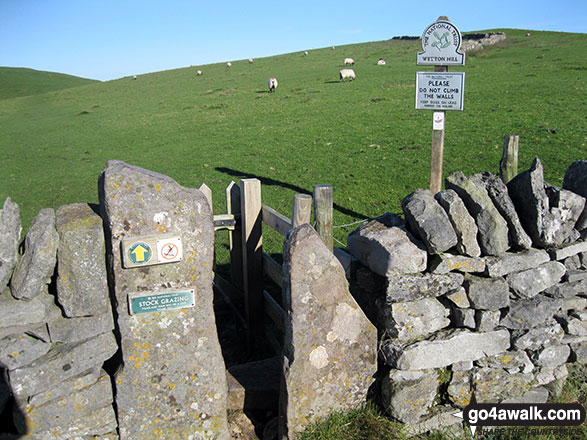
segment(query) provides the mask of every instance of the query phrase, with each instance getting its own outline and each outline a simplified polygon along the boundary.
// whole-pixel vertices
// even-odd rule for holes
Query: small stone
[[[456,271],[464,273],[481,273],[485,271],[485,261],[480,258],[473,258],[464,256],[454,255],[445,253],[433,256],[430,262],[430,272],[440,274],[452,271]]]
[[[412,301],[428,297],[437,297],[460,288],[465,276],[457,273],[439,274],[435,274],[426,273],[414,275],[402,275],[392,276],[388,278],[388,282],[386,296],[386,301],[389,303],[397,302]]]
[[[452,316],[454,324],[458,327],[465,327],[475,329],[476,325],[475,320],[475,310],[471,309],[464,309],[455,307],[452,312]]]
[[[554,320],[553,320],[542,325],[539,325],[526,331],[512,331],[512,347],[518,350],[530,350],[535,351],[547,346],[560,344],[561,341],[565,334],[563,328]]]
[[[75,318],[65,318],[61,316],[57,319],[49,322],[48,327],[52,342],[63,342],[61,343],[75,342],[91,338],[110,331],[114,329],[113,315],[109,312],[101,315]]]
[[[532,360],[536,366],[545,367],[556,367],[566,363],[571,351],[570,347],[567,345],[552,345],[544,348],[533,356]]]
[[[395,338],[400,341],[405,342],[417,339],[431,334],[449,325],[450,321],[447,317],[449,312],[436,298],[424,298],[411,302],[401,302],[390,304],[384,304],[383,309],[384,320],[383,324],[388,337]]]
[[[500,368],[482,368],[473,374],[473,386],[475,390],[475,396],[478,403],[497,403],[505,399],[517,398],[524,395],[529,391],[534,378],[534,374],[525,374],[521,373],[511,374]]]
[[[436,396],[439,383],[436,371],[405,371],[391,370],[389,374],[384,377],[382,384],[382,403],[387,414],[404,423],[411,424],[418,422],[422,416],[426,415],[433,404]]]
[[[491,278],[491,279],[467,275],[464,281],[464,286],[467,291],[469,300],[473,308],[480,310],[497,310],[509,306],[510,303],[508,285],[502,278]]]
[[[0,367],[10,370],[23,366],[42,356],[50,350],[51,344],[42,341],[25,334],[15,335],[0,339]]]
[[[449,385],[447,391],[450,401],[454,403],[457,407],[464,408],[470,403],[472,395],[471,382],[471,373],[468,371],[453,371],[453,374]]]
[[[444,209],[438,204],[430,190],[418,189],[403,199],[402,206],[405,217],[409,224],[411,229],[424,243],[431,254],[437,254],[448,250],[457,244],[457,237],[453,227]]]
[[[463,287],[461,287],[452,292],[445,295],[447,299],[448,299],[454,304],[458,307],[463,308],[470,308],[470,303],[467,296],[466,291]]]
[[[385,277],[400,273],[414,273],[426,270],[428,256],[424,244],[417,240],[405,228],[405,224],[400,217],[387,213],[382,216],[363,224],[348,235],[347,242],[349,252],[375,273]]]
[[[476,310],[475,316],[476,326],[476,330],[480,332],[486,332],[494,330],[499,324],[501,313],[499,310]]]
[[[530,249],[526,251],[515,253],[506,253],[496,257],[487,257],[486,262],[487,272],[490,278],[499,277],[515,272],[518,272],[533,268],[551,260],[547,252],[543,250],[534,249]]]
[[[551,319],[555,313],[559,310],[562,304],[561,300],[557,299],[549,298],[539,294],[531,299],[511,300],[510,309],[507,315],[500,321],[500,325],[512,329],[529,329],[540,325]]]
[[[462,200],[454,190],[449,189],[438,192],[434,197],[445,210],[457,235],[458,242],[456,248],[460,254],[472,257],[479,257],[481,254],[481,250],[477,241],[477,237],[478,229],[474,219],[467,210]]]
[[[18,260],[18,248],[20,241],[21,229],[19,206],[8,197],[4,202],[3,208],[0,211],[0,291],[4,290],[8,283]]]
[[[15,268],[10,285],[14,298],[30,300],[46,290],[55,269],[57,248],[59,239],[55,227],[55,214],[53,209],[47,208],[40,211],[34,219],[25,238],[25,252]]]
[[[551,261],[543,264],[533,269],[529,269],[524,271],[510,274],[506,278],[509,285],[518,298],[531,298],[535,296],[539,293],[559,283],[566,271],[563,264],[555,261]]]

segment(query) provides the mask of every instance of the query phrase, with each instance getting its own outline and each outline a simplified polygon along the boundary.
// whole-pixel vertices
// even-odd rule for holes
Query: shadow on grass
[[[276,180],[269,177],[264,177],[225,167],[216,167],[215,170],[235,177],[246,178],[256,178],[260,180],[262,185],[273,186],[278,186],[290,189],[298,193],[312,195],[312,193],[298,186],[290,184],[286,182]],[[369,218],[369,217],[334,203],[333,207],[336,211],[354,218],[363,220]]]

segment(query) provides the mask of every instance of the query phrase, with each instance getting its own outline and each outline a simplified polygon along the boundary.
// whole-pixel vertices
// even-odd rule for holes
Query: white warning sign
[[[157,256],[159,263],[165,263],[181,261],[183,258],[183,249],[182,244],[181,237],[173,237],[164,239],[157,240],[156,244],[157,250]]]

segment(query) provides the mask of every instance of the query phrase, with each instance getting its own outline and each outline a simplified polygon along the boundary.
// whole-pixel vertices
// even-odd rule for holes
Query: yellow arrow
[[[131,254],[134,254],[136,262],[144,262],[146,258],[145,259],[145,254],[148,254],[150,251],[150,249],[146,248],[141,244],[139,244],[135,249],[131,251]]]

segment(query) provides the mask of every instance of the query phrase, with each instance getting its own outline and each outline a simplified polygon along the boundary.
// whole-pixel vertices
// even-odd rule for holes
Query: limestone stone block
[[[55,270],[57,249],[59,238],[55,228],[55,213],[52,208],[41,209],[34,219],[25,238],[25,252],[17,264],[10,283],[13,296],[18,299],[30,300],[45,291]]]
[[[419,422],[422,417],[427,414],[433,404],[436,397],[439,384],[438,374],[435,370],[427,371],[409,371],[391,370],[389,374],[385,375],[382,382],[382,404],[387,414],[402,422],[410,425]]]
[[[506,275],[510,273],[517,272],[533,268],[550,260],[548,253],[544,250],[530,249],[526,251],[514,253],[506,253],[499,256],[486,258],[486,266],[489,277],[498,277]]]
[[[476,310],[475,314],[476,330],[480,332],[486,332],[494,330],[499,324],[501,314],[500,310]]]
[[[540,325],[550,320],[561,307],[562,303],[560,299],[550,298],[539,294],[530,299],[511,300],[509,311],[505,317],[500,320],[500,325],[510,329],[529,329]]]
[[[306,224],[290,231],[284,245],[284,304],[287,317],[284,338],[284,376],[280,397],[280,413],[279,438],[294,438],[309,424],[336,411],[349,409],[364,401],[376,370],[377,332],[350,294],[343,268],[310,225]]]
[[[533,384],[534,375],[530,373],[527,374],[521,373],[510,374],[501,368],[482,368],[473,373],[473,386],[475,390],[475,396],[478,403],[497,403],[507,399],[516,398],[525,395],[530,389]]]
[[[383,324],[387,336],[391,337],[403,342],[411,341],[431,334],[449,325],[451,321],[447,318],[449,311],[435,298],[424,298],[410,302],[400,302],[391,304],[385,303],[383,307],[385,318]]]
[[[458,307],[463,308],[470,308],[470,303],[465,290],[463,286],[454,291],[449,293],[444,296]]]
[[[577,256],[582,253],[587,252],[587,241],[580,241],[569,244],[563,245],[557,248],[549,249],[548,251],[552,259],[560,261],[572,256]]]
[[[547,346],[538,352],[536,352],[532,358],[532,360],[536,366],[543,367],[555,367],[559,366],[563,364],[568,360],[571,350],[569,346],[565,344],[558,345],[553,345]]]
[[[563,188],[571,191],[583,197],[587,198],[587,160],[580,160],[572,163],[566,171],[563,181]],[[575,226],[577,230],[581,231],[587,229],[587,206],[583,211]]]
[[[66,343],[79,341],[100,335],[101,334],[114,330],[114,322],[112,313],[109,311],[100,315],[72,318],[66,318],[61,316],[56,319],[51,321],[47,324],[52,342],[61,342]]]
[[[29,301],[23,300],[18,300],[13,297],[7,288],[0,296],[0,309],[3,313],[0,313],[0,335],[17,334],[24,333],[30,328],[35,328],[39,325],[45,323],[49,320],[53,319],[61,314],[60,310],[55,304],[55,298],[46,292],[39,294]],[[8,330],[3,332],[4,328]]]
[[[25,365],[42,356],[50,350],[51,344],[25,334],[9,336],[0,340],[0,367],[11,370]]]
[[[484,255],[499,255],[507,251],[510,247],[508,225],[495,206],[488,193],[483,182],[481,175],[475,175],[468,177],[459,171],[451,175],[446,178],[446,188],[454,190],[462,199],[469,212],[475,220],[478,228],[478,240],[481,250]]]
[[[524,230],[520,221],[514,205],[508,193],[507,187],[500,178],[489,172],[483,172],[480,177],[485,184],[488,193],[495,206],[507,223],[509,230],[510,239],[513,247],[518,250],[522,250],[529,249],[532,245],[532,240]]]
[[[217,334],[213,306],[214,229],[212,212],[205,196],[200,190],[182,187],[170,177],[119,161],[108,161],[99,179],[100,208],[110,239],[107,244],[113,289],[117,304],[117,322],[120,333],[123,366],[115,375],[116,401],[121,440],[149,438],[156,432],[171,438],[197,437],[224,440],[229,438],[226,408],[227,389],[225,369]],[[123,267],[121,244],[123,238],[141,241],[142,237],[163,234],[180,237],[184,255],[180,261],[146,266]],[[192,291],[195,298],[195,306],[134,314],[129,312],[129,294],[158,295],[164,293]]]
[[[109,332],[88,340],[70,344],[57,345],[45,354],[28,365],[9,371],[9,380],[13,393],[18,396],[30,396],[40,393],[53,387],[60,382],[76,376],[97,365],[101,365],[115,353],[118,348],[113,334]]]
[[[386,292],[386,299],[387,303],[412,301],[428,297],[437,297],[448,293],[460,288],[464,279],[464,275],[456,273],[437,274],[423,273],[425,274],[407,275],[398,275],[389,277]]]
[[[511,374],[520,372],[523,373],[531,373],[534,369],[534,365],[524,350],[508,350],[508,351],[495,355],[486,357],[476,361],[477,365],[484,368],[502,368]]]
[[[70,423],[103,407],[112,403],[113,399],[112,394],[112,388],[109,375],[104,374],[95,383],[76,392],[47,402],[39,406],[35,406],[28,404],[21,408],[19,414],[14,421],[16,426],[20,433],[37,434],[48,430],[54,427],[68,427]]]
[[[440,331],[431,339],[411,344],[404,348],[390,366],[403,370],[418,370],[445,367],[457,362],[477,360],[485,356],[503,352],[510,347],[510,334],[506,329],[482,333],[475,333],[465,330]]]
[[[448,250],[457,244],[457,236],[445,210],[438,204],[430,190],[418,189],[410,194],[402,200],[402,206],[405,217],[409,224],[411,229],[423,242],[426,246],[429,253],[433,254],[437,254]]]
[[[543,166],[537,157],[529,169],[519,174],[507,184],[508,190],[513,202],[520,217],[521,222],[536,247],[548,247],[561,245],[570,235],[574,226],[583,210],[585,199],[577,194],[553,186],[545,183],[543,173]]]
[[[452,318],[454,323],[456,327],[464,327],[468,328],[475,329],[476,325],[475,320],[475,310],[467,308],[463,309],[463,308],[454,307],[452,311]]]
[[[406,229],[403,220],[394,214],[388,213],[364,224],[349,234],[347,241],[349,252],[374,272],[383,276],[389,276],[399,273],[414,273],[426,270],[428,256],[424,244],[415,238]]]
[[[469,275],[465,277],[464,285],[470,302],[473,308],[480,310],[497,310],[509,306],[510,303],[508,285],[502,278],[485,278]]]
[[[0,291],[4,290],[10,279],[13,270],[18,260],[18,248],[20,241],[21,229],[19,206],[8,197],[4,202],[3,207],[0,211]]]
[[[557,321],[552,320],[541,325],[536,326],[528,330],[521,330],[512,331],[512,347],[518,350],[530,350],[535,351],[547,346],[560,344],[565,334],[563,329]]]
[[[566,271],[565,267],[561,262],[552,261],[543,264],[535,268],[515,273],[509,274],[506,279],[510,287],[518,298],[531,298],[535,296],[539,293],[559,283]]]
[[[439,274],[454,271],[465,273],[481,273],[485,271],[486,265],[484,259],[480,258],[473,258],[465,256],[453,255],[446,253],[433,256],[430,262],[430,272]]]
[[[466,407],[470,403],[472,394],[471,383],[472,383],[471,376],[471,372],[467,371],[453,371],[452,377],[447,389],[447,391],[450,401],[454,403],[457,407],[462,408]]]
[[[105,257],[105,242],[102,218],[93,211],[90,205],[80,203],[61,206],[56,213],[56,225],[59,236],[58,261],[57,298],[67,317],[94,316],[112,312],[108,290]]]
[[[474,219],[467,210],[463,201],[454,190],[449,189],[438,192],[434,197],[445,210],[454,229],[458,240],[456,248],[459,253],[466,256],[477,257],[481,256],[481,250],[478,243],[477,238],[478,229]]]

